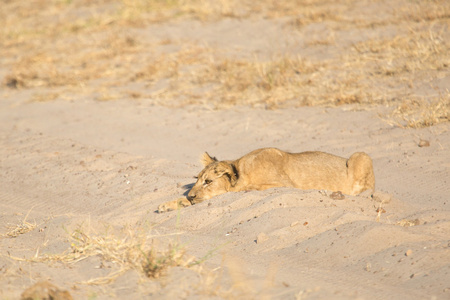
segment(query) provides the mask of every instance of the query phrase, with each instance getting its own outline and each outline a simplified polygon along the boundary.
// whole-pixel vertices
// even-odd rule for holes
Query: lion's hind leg
[[[373,194],[375,187],[375,179],[372,160],[366,153],[362,152],[356,152],[347,160],[348,175],[351,182],[351,194],[356,195],[370,189]]]
[[[192,205],[190,201],[183,197],[176,200],[166,202],[158,206],[158,213],[161,213],[179,209],[180,208],[190,206]]]

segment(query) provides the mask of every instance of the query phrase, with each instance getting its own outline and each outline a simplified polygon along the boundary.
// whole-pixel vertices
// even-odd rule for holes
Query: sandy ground
[[[386,118],[391,109],[385,105],[359,103],[340,106],[287,107],[273,110],[263,105],[229,105],[224,110],[208,104],[161,105],[152,98],[101,100],[90,90],[49,101],[35,101],[32,94],[46,95],[59,87],[45,86],[15,89],[3,86],[0,101],[0,280],[0,299],[18,299],[25,289],[42,280],[68,291],[74,299],[108,299],[112,298],[149,299],[450,299],[450,123],[446,122],[422,128],[406,128]],[[269,146],[293,152],[316,150],[347,157],[356,151],[365,151],[373,158],[377,190],[386,194],[387,201],[382,203],[360,196],[347,196],[342,200],[331,199],[328,191],[306,191],[284,188],[226,194],[185,209],[159,214],[155,211],[161,203],[181,197],[196,180],[192,178],[202,169],[199,159],[204,150],[220,159],[235,159],[254,149]],[[198,43],[211,45],[244,55],[257,52],[269,55],[284,29],[279,21],[249,17],[239,35],[229,34],[240,20],[228,19],[206,25],[193,21]],[[184,254],[183,263],[167,269],[157,278],[149,278],[127,260],[123,245],[131,247],[138,245],[163,251],[166,247]],[[187,20],[148,26],[149,37],[156,39],[185,35],[192,40],[194,31],[183,31]],[[449,84],[448,69],[431,80],[441,89]],[[319,53],[290,45],[289,51],[299,51],[306,55],[335,55],[331,51]],[[137,84],[131,87],[138,93],[145,93],[147,87]],[[357,38],[350,33],[345,43],[354,43]],[[265,27],[266,35],[249,38]],[[223,40],[210,32],[223,31]],[[425,94],[419,80],[416,85]]]

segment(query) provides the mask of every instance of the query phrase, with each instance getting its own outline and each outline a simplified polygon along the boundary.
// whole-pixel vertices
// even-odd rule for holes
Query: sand
[[[71,88],[69,96],[38,102],[32,94],[47,95],[59,87],[45,86],[14,88],[3,86],[0,101],[0,259],[0,299],[17,299],[29,287],[40,281],[50,282],[76,299],[437,299],[450,299],[450,123],[444,122],[430,126],[403,126],[396,120],[387,118],[392,107],[375,103],[352,103],[345,105],[286,106],[274,109],[265,105],[229,104],[225,107],[195,102],[186,104],[174,96],[174,105],[166,105],[149,97],[100,100],[90,88],[78,94]],[[323,151],[346,157],[357,151],[364,151],[373,158],[377,190],[382,198],[376,200],[362,196],[347,196],[340,201],[330,197],[332,191],[302,190],[283,188],[225,194],[184,209],[159,214],[156,209],[161,203],[184,196],[201,170],[200,156],[205,151],[219,159],[235,159],[260,147],[276,147],[290,152]],[[239,52],[243,57],[258,50],[270,56],[269,48],[279,38],[280,21],[253,17],[244,19],[245,30],[236,35],[229,34],[241,21],[229,19],[207,23],[192,22],[199,45],[206,41],[215,47]],[[151,247],[157,252],[171,249],[177,256],[157,278],[149,278],[142,271],[141,262],[132,260]],[[149,38],[158,39],[183,35],[187,20],[148,24]],[[248,40],[262,28],[268,28],[267,35]],[[147,87],[135,85],[135,93],[145,93]],[[207,32],[224,31],[224,40]],[[450,83],[439,75],[436,81]]]

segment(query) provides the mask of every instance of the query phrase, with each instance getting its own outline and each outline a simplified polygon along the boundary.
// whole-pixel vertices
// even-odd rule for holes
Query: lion
[[[158,211],[163,212],[199,203],[225,193],[253,190],[264,190],[277,187],[290,187],[305,190],[315,189],[332,191],[350,195],[357,195],[366,191],[374,192],[375,182],[372,160],[365,152],[357,152],[351,155],[349,159],[318,151],[312,151],[297,153],[290,153],[274,148],[261,148],[253,151],[236,160],[230,160],[220,161],[205,152],[202,158],[204,169],[198,174],[196,182],[186,197],[167,202],[159,206]]]

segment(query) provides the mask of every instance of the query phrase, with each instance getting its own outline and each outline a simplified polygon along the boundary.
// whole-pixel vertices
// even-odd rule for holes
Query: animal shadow
[[[190,183],[192,184],[187,184],[182,186],[183,189],[187,189],[186,190],[183,194],[186,198],[188,194],[192,188],[195,184],[196,183]]]

